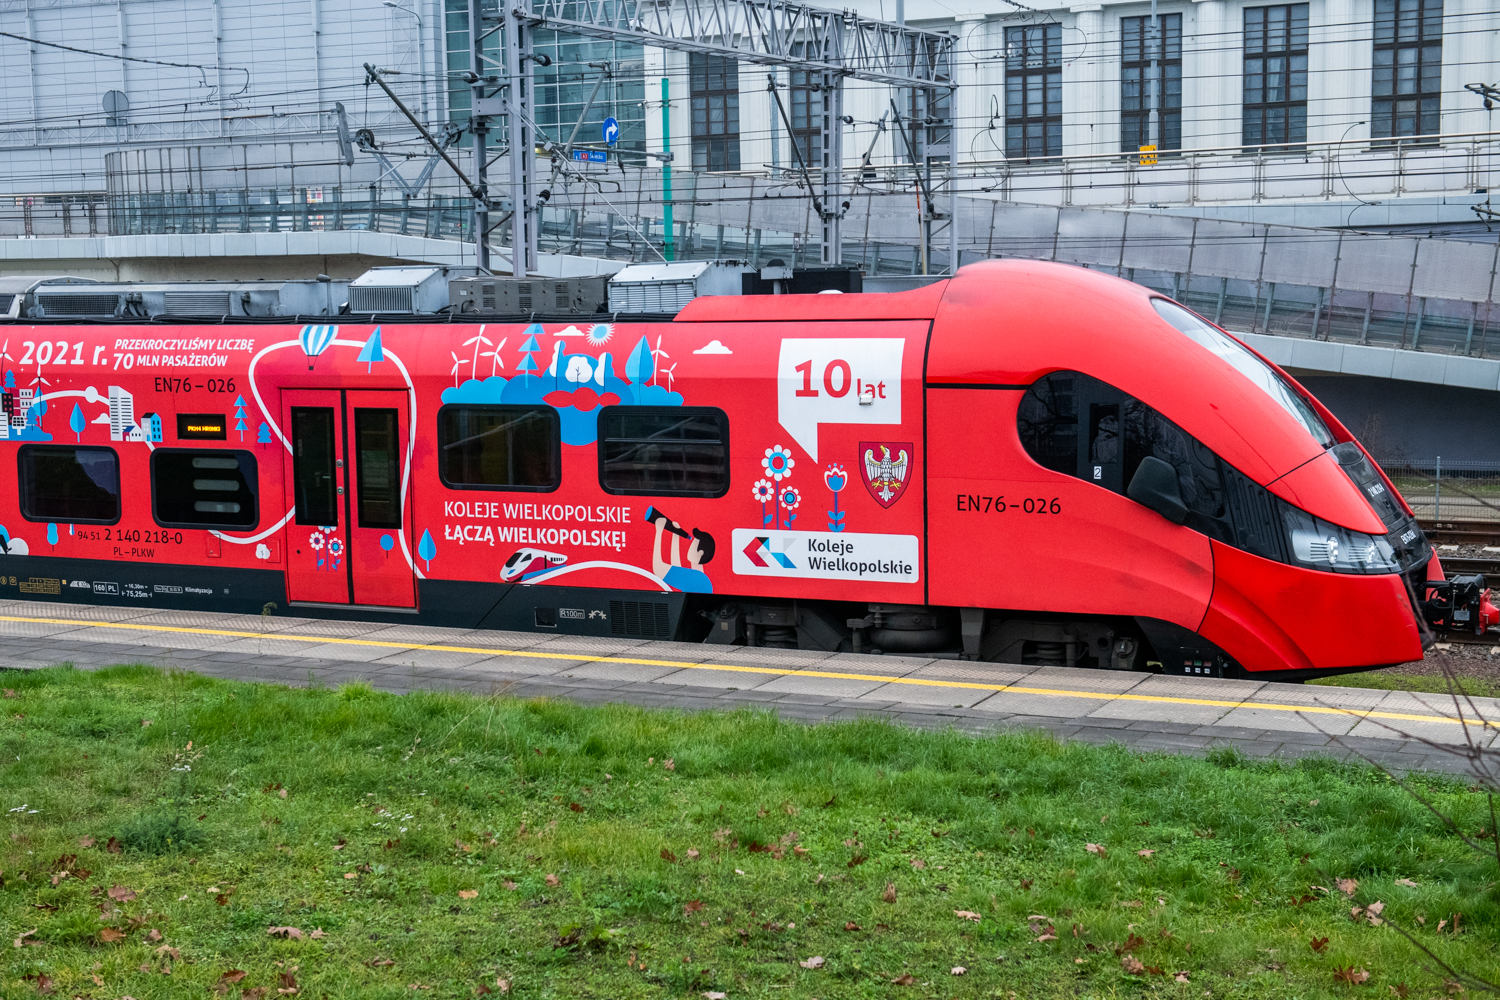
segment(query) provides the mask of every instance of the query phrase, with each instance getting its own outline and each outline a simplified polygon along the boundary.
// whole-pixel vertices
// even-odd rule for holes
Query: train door
[[[414,575],[399,540],[410,504],[403,504],[403,476],[409,432],[408,394],[402,390],[289,390],[282,393],[283,423],[292,447],[285,478],[288,507],[296,512],[288,529],[288,598],[297,602],[404,608],[415,608]]]

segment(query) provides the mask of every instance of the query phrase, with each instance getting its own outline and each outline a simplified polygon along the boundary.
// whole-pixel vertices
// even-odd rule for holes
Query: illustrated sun
[[[590,327],[586,336],[587,343],[592,346],[599,346],[608,342],[612,336],[612,328],[607,324],[595,324]]]

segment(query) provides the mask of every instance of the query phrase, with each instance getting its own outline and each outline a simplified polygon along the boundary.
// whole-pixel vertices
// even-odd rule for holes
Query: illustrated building
[[[163,441],[163,424],[160,415],[156,413],[143,413],[139,425],[145,441],[157,443]]]
[[[28,412],[34,397],[34,390],[27,388],[18,391],[15,409],[11,417],[11,423],[13,427],[24,429],[26,425]]]
[[[126,434],[135,424],[132,394],[117,386],[109,386],[108,391],[111,429],[111,440],[116,441],[126,440]]]

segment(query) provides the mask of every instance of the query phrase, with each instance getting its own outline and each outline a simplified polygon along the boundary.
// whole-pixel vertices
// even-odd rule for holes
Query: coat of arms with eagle
[[[913,447],[911,443],[885,442],[860,442],[859,447],[861,476],[872,497],[885,508],[890,508],[905,491],[911,462],[910,457]]]

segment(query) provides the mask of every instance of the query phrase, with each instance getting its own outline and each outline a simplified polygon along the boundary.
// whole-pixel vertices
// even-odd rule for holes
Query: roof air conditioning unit
[[[677,313],[698,295],[742,295],[742,274],[754,272],[752,267],[739,261],[698,261],[694,262],[644,264],[629,266],[616,273],[609,281],[609,312],[614,313]]]
[[[350,282],[348,311],[353,314],[434,314],[442,312],[450,306],[448,280],[465,275],[477,275],[478,269],[474,267],[393,266],[374,268]]]
[[[591,316],[605,309],[607,276],[567,277],[528,277],[522,278],[482,276],[456,279],[449,284],[450,301],[455,312],[461,314],[494,314],[512,316],[552,315]]]

